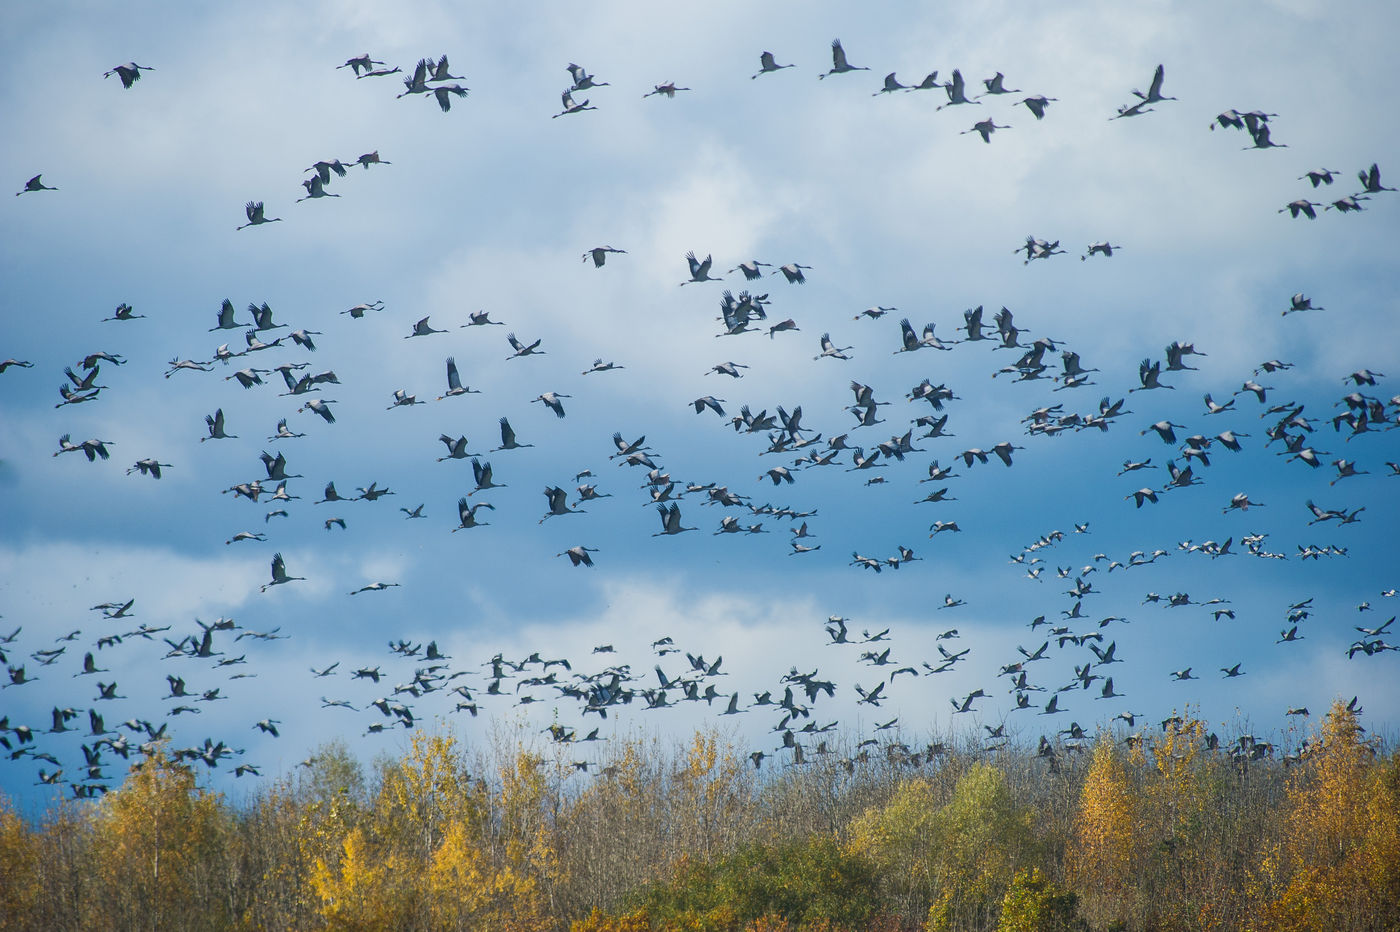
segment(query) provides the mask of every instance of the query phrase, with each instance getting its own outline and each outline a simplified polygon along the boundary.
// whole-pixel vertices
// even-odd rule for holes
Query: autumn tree
[[[901,781],[887,805],[870,809],[850,825],[848,846],[853,852],[870,860],[876,866],[876,874],[887,898],[899,904],[900,912],[906,915],[923,917],[937,894],[935,854],[940,837],[937,821],[938,806],[931,784],[921,777]]]
[[[671,850],[665,824],[661,754],[656,747],[648,747],[632,737],[615,746],[609,763],[583,783],[582,788],[564,803],[557,830],[559,857],[568,867],[560,893],[562,910],[578,915],[596,905],[608,910],[620,902],[626,894],[660,875]]]
[[[543,817],[547,791],[540,757],[521,750],[503,764],[497,790],[469,774],[464,755],[453,735],[416,733],[406,754],[382,767],[377,790],[361,812],[341,795],[331,796],[322,819],[322,834],[333,841],[313,863],[310,882],[320,901],[320,914],[328,929],[346,932],[376,929],[456,930],[479,929],[525,932],[551,927],[554,921],[547,908],[555,866]]]
[[[22,928],[28,917],[32,916],[40,900],[42,876],[41,848],[38,833],[25,820],[15,813],[8,801],[0,796],[0,877],[4,878],[0,885],[0,928]]]
[[[1035,845],[1029,811],[1018,806],[1011,796],[1003,772],[990,764],[978,761],[959,778],[948,803],[935,810],[930,784],[917,778],[901,785],[887,806],[870,809],[850,826],[850,849],[871,859],[883,874],[895,879],[894,893],[904,902],[903,910],[926,906],[930,929],[981,927],[996,915],[1001,900],[1017,869],[1033,855]]]
[[[104,797],[94,813],[95,837],[91,854],[91,869],[95,885],[86,924],[88,929],[218,929],[229,925],[233,910],[230,864],[231,820],[220,795],[200,790],[191,769],[157,749],[132,770],[121,786]]]
[[[1400,927],[1400,756],[1378,761],[1376,741],[1366,738],[1354,712],[1339,701],[1332,705],[1316,738],[1307,749],[1287,791],[1287,810],[1282,839],[1262,861],[1256,888],[1262,902],[1263,929],[1311,932],[1390,930]]]
[[[321,902],[321,914],[329,929],[422,928],[427,924],[430,905],[428,871],[434,852],[443,843],[453,822],[468,818],[481,820],[473,811],[480,797],[472,786],[453,737],[416,732],[404,756],[385,765],[372,804],[361,813],[346,794],[335,792],[327,801],[315,845],[320,849],[312,864],[311,885]]]
[[[1028,862],[1035,851],[1030,811],[1018,806],[1010,794],[1003,772],[988,763],[974,763],[956,784],[951,801],[938,812],[939,849],[937,861],[938,898],[931,909],[929,926],[935,929],[981,926],[996,912],[1017,868]]]
[[[1093,749],[1092,762],[1084,779],[1073,844],[1068,853],[1068,870],[1074,886],[1084,894],[1086,912],[1100,922],[1126,922],[1131,909],[1131,901],[1140,881],[1134,855],[1134,830],[1138,820],[1136,796],[1123,761],[1110,735],[1098,736]]]

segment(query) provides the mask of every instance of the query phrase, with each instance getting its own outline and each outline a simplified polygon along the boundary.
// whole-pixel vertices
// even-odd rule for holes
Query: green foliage
[[[985,923],[994,912],[1017,867],[1035,853],[1030,811],[1015,803],[1003,772],[989,763],[974,762],[957,781],[950,801],[937,809],[931,785],[925,779],[902,782],[887,805],[869,810],[851,825],[849,848],[878,864],[882,882],[905,914],[928,915],[927,926],[938,929]]]
[[[991,764],[980,762],[971,766],[957,784],[952,799],[938,814],[940,885],[979,903],[998,898],[1009,884],[1019,863],[1033,853],[1032,813],[1018,805],[1012,797],[1003,772]]]
[[[874,868],[867,860],[843,848],[834,838],[818,835],[801,842],[787,842],[776,845],[747,845],[725,858],[710,862],[682,861],[670,882],[654,884],[643,893],[638,904],[659,927],[701,930],[732,930],[765,917],[781,919],[797,928],[823,921],[840,927],[862,928],[879,909],[873,894],[875,886]]]
[[[909,779],[900,783],[887,804],[866,811],[850,825],[848,846],[850,850],[870,860],[877,868],[879,879],[887,897],[899,902],[905,911],[919,916],[926,911],[936,894],[936,854],[941,840],[937,820],[937,804],[931,784],[925,779]]]
[[[358,802],[363,800],[366,792],[365,779],[359,761],[352,755],[344,741],[337,739],[322,745],[309,758],[309,766],[299,779],[299,790],[313,800],[323,802],[342,797]]]
[[[1062,889],[1048,881],[1038,867],[1029,871],[1021,870],[1017,872],[1003,900],[997,932],[1078,932],[1087,928],[1087,924],[1077,917],[1077,897],[1075,893]]]

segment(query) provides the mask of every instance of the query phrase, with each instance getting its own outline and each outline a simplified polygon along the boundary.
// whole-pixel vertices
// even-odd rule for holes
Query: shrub
[[[1018,871],[1002,902],[1002,910],[997,932],[1079,932],[1088,926],[1077,917],[1077,897],[1075,893],[1060,888],[1046,879],[1038,867],[1028,871]]]
[[[863,928],[877,911],[874,870],[868,860],[844,850],[833,837],[818,835],[807,840],[776,845],[749,845],[718,861],[696,864],[686,860],[677,866],[676,875],[669,883],[655,884],[646,890],[640,904],[656,925],[667,929],[727,930],[762,921],[771,929],[783,921],[798,929],[823,921],[837,927]]]

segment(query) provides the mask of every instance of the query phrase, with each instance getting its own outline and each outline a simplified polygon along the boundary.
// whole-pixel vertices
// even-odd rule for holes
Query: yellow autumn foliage
[[[1339,701],[1333,704],[1287,790],[1288,809],[1281,840],[1262,861],[1255,888],[1261,901],[1261,930],[1297,932],[1328,932],[1339,928],[1382,931],[1400,928],[1400,757],[1378,762],[1375,742],[1366,738],[1353,712]]]
[[[729,846],[730,840],[725,835],[751,801],[754,793],[752,774],[747,758],[712,728],[694,733],[675,777],[681,803],[681,811],[686,817],[678,827],[681,850],[707,857]]]
[[[224,874],[232,820],[219,795],[198,789],[192,769],[167,757],[159,748],[138,767],[133,768],[121,787],[106,795],[94,810],[95,839],[91,855],[93,860],[94,900],[105,908],[89,912],[90,929],[180,928],[220,928],[227,924],[228,901],[218,879]]]
[[[939,838],[937,822],[937,803],[931,784],[922,777],[901,781],[887,804],[868,810],[851,823],[847,845],[850,851],[871,861],[892,895],[915,904],[911,911],[923,911],[936,895],[934,854]]]
[[[15,812],[7,800],[0,798],[0,877],[5,878],[0,883],[0,928],[31,913],[37,903],[42,877],[41,849],[39,835]]]
[[[1205,745],[1205,722],[1190,716],[1167,724],[1159,740],[1153,743],[1150,750],[1150,761],[1156,773],[1156,779],[1147,781],[1145,788],[1147,810],[1154,814],[1155,828],[1168,843],[1174,844],[1183,839],[1187,840],[1199,829],[1206,801],[1197,760]]]
[[[482,782],[471,778],[457,741],[451,735],[417,733],[403,757],[385,766],[373,804],[363,813],[337,797],[322,803],[319,822],[323,841],[342,831],[338,845],[315,859],[310,878],[326,927],[334,932],[411,929],[451,932],[480,929],[528,932],[552,927],[547,890],[556,880],[557,865],[545,819],[548,788],[541,756],[519,750],[501,770],[499,791],[494,797]]]
[[[902,781],[887,805],[868,810],[851,823],[848,850],[869,859],[905,912],[927,910],[929,929],[955,928],[982,922],[995,912],[1019,865],[1034,849],[1030,812],[1015,805],[1001,769],[978,761],[959,778],[948,803],[937,808],[931,785],[924,778]]]
[[[1135,827],[1139,822],[1136,796],[1124,764],[1110,736],[1100,735],[1094,744],[1092,760],[1084,780],[1075,827],[1074,844],[1067,853],[1067,866],[1072,883],[1084,894],[1086,912],[1103,921],[1126,921],[1131,895],[1139,880],[1134,862]]]
[[[335,865],[319,859],[312,868],[310,884],[321,901],[321,916],[328,932],[373,932],[377,930],[406,927],[407,901],[420,891],[412,890],[411,874],[405,878],[402,871],[407,865],[395,863],[393,858],[386,858],[368,842],[363,831],[357,826],[342,839],[340,856]]]

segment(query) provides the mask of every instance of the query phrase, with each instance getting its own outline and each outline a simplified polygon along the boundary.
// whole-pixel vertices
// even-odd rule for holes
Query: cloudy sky
[[[1363,189],[1356,173],[1379,161],[1382,182],[1400,180],[1388,44],[1400,15],[1359,3],[1276,2],[1225,13],[1162,3],[1023,10],[888,3],[873,12],[838,3],[536,5],[530,19],[497,4],[325,2],[224,7],[77,3],[4,9],[0,93],[10,132],[0,160],[13,191],[38,172],[49,187],[0,204],[0,355],[33,363],[0,373],[0,634],[7,663],[33,681],[0,690],[0,710],[80,783],[88,715],[166,722],[176,748],[222,740],[241,751],[210,777],[227,789],[235,762],[286,773],[320,741],[341,735],[366,756],[401,747],[404,732],[368,704],[384,696],[476,739],[496,724],[688,734],[737,692],[743,709],[795,667],[837,684],[804,718],[860,736],[894,717],[905,740],[1001,723],[1025,742],[1077,722],[1090,730],[1129,710],[1155,721],[1190,704],[1224,734],[1238,727],[1287,739],[1288,710],[1358,696],[1372,728],[1393,731],[1400,708],[1396,652],[1347,657],[1347,647],[1395,613],[1398,434],[1333,425],[1350,391],[1378,400],[1396,424],[1400,194],[1378,192],[1347,214],[1324,206]],[[629,663],[639,690],[689,670],[684,651],[722,661],[718,701],[645,712],[642,698],[600,720],[551,687],[517,687],[534,665],[487,696],[492,655],[520,661],[536,650],[584,675]],[[805,512],[814,552],[793,554],[795,519],[709,504],[703,490],[679,498],[685,534],[663,537],[643,468],[611,461],[613,432],[637,439],[678,486],[723,485],[749,503]],[[794,464],[840,435],[868,452],[935,410],[906,396],[924,379],[951,388],[946,433],[869,472],[853,472],[851,451],[818,468]],[[446,112],[393,76],[357,78],[340,63],[366,52],[392,69],[446,54],[467,93]],[[482,714],[453,713],[460,694],[390,695],[428,662],[388,651],[396,640],[435,641]],[[268,303],[280,328],[314,330],[314,353],[293,343],[210,365],[220,343],[241,351],[251,305]],[[331,402],[334,424],[300,408],[275,371],[247,390],[227,376],[288,363],[339,376],[310,395]],[[472,495],[485,526],[458,531],[457,501],[475,487],[470,460],[442,461],[441,435],[464,436],[506,487]],[[730,426],[744,404],[754,413],[802,406],[805,450],[767,454],[768,435]],[[943,89],[876,94],[887,72],[912,85],[936,68],[942,83],[958,68],[973,95],[999,70],[1012,93],[951,107]],[[1006,306],[1025,344],[1052,339],[1044,378],[1018,382],[990,319]],[[979,304],[993,339],[899,354],[901,317],[950,342]],[[1103,398],[1126,401],[1108,428],[1028,434],[1030,411],[1096,415]],[[95,400],[56,408],[64,368],[97,351],[125,360],[101,363]],[[1003,668],[1034,652],[1056,625],[1104,640],[1058,644],[1025,668],[1033,710],[1019,711]],[[292,502],[253,502],[225,490],[266,476],[260,452],[285,454]],[[757,332],[720,337],[724,289],[769,295]],[[373,152],[386,163],[333,176],[325,197],[300,202],[311,164]],[[1178,340],[1199,350],[1156,391],[1139,391],[1139,364]],[[773,751],[778,714],[760,707],[721,721],[748,747]],[[1284,406],[1305,408],[1289,433],[1320,453],[1314,469],[1266,441]],[[221,617],[239,625],[214,637],[215,658],[167,657],[169,644]],[[587,483],[608,495],[546,521],[545,487]],[[1273,149],[1212,121],[1228,109],[1268,112]],[[41,759],[0,762],[0,789],[34,801]],[[597,108],[556,118],[573,62],[607,85],[574,92]],[[1089,662],[1123,697],[1098,700],[1103,680],[1058,695],[1062,715],[1035,714]],[[1161,64],[1165,99],[1134,118],[1112,119]],[[802,285],[729,271],[750,259],[808,266]],[[173,717],[167,674],[221,697]],[[834,614],[888,642],[831,646],[822,625]],[[1213,443],[1207,464],[1182,457],[1184,437],[1242,434],[1239,454]],[[857,428],[850,382],[871,386],[882,424]],[[56,453],[63,435],[109,442],[110,461]],[[895,667],[940,666],[939,648],[971,651],[948,672],[888,679]],[[687,251],[713,256],[719,282],[688,285]],[[1055,381],[1065,349],[1094,371],[1081,388]],[[313,504],[332,480],[344,497],[377,482],[384,499]],[[877,573],[851,564],[855,553],[883,561],[904,546],[918,559]],[[1003,442],[1015,444],[1012,467],[959,457]],[[128,60],[151,67],[129,90],[102,73]],[[442,400],[449,355],[475,394]],[[1165,491],[1168,461],[1192,465],[1199,484]],[[299,580],[261,592],[276,551]],[[1064,253],[1024,263],[1027,236],[1059,243]],[[826,77],[836,36],[859,71]],[[250,199],[282,221],[238,230]],[[1309,600],[1294,642],[1280,644],[1291,606]],[[237,308],[238,329],[210,332],[225,298]],[[580,544],[597,549],[591,569],[554,555]],[[56,707],[77,710],[71,733],[47,734]],[[1360,519],[1313,524],[1307,501]],[[1315,221],[1279,212],[1298,198],[1319,202]],[[217,408],[235,439],[201,441]],[[126,469],[146,457],[170,464],[157,480]],[[580,255],[603,244],[623,250],[597,269]],[[527,446],[498,452],[502,416]],[[1122,663],[1101,668],[1089,647],[1113,644]],[[765,49],[791,68],[753,78]],[[565,395],[562,420],[533,399],[549,391]],[[724,418],[689,406],[704,394],[724,399]],[[131,600],[128,616],[109,620],[90,606]],[[814,358],[825,332],[851,359]],[[96,702],[96,682],[115,679],[124,699]],[[508,330],[543,353],[511,359]],[[763,532],[715,535],[725,515]],[[1032,94],[1052,99],[1042,121],[1020,102]],[[796,482],[775,489],[765,470],[788,466]],[[1267,387],[1266,400],[1234,394],[1250,378]],[[204,361],[213,371],[166,371],[173,360]],[[1297,292],[1322,309],[1283,315]],[[1388,374],[1371,387],[1345,378],[1362,369]],[[1170,444],[1148,428],[1161,420],[1179,425]],[[990,117],[999,128],[985,144],[971,127]],[[277,740],[252,727],[263,717],[282,722]],[[282,417],[303,438],[269,440]],[[658,657],[651,642],[666,636],[683,652]],[[507,325],[460,328],[477,311]],[[444,334],[405,338],[423,317]],[[1136,509],[1130,493],[1147,486],[1160,498]],[[925,484],[933,459],[957,475]],[[1225,512],[1237,492],[1264,507]],[[1123,247],[1080,262],[1090,242]],[[1191,545],[1230,539],[1218,559]],[[76,677],[89,650],[104,673]],[[123,302],[141,318],[103,322]],[[1092,584],[1073,620],[1076,579]],[[966,716],[949,705],[982,688]],[[396,389],[425,403],[391,409]],[[858,659],[889,646],[891,666]],[[1109,569],[1160,549],[1151,565]],[[884,680],[879,707],[857,699]],[[348,673],[379,665],[379,685]],[[1316,191],[1302,174],[1335,170]],[[1339,479],[1338,458],[1366,474]],[[643,97],[665,81],[686,91]],[[915,504],[943,486],[950,501]],[[340,312],[382,301],[358,320]]]

